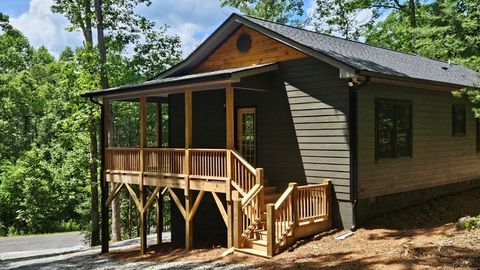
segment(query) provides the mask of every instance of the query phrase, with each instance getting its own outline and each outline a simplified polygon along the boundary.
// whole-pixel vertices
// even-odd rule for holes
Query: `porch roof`
[[[241,78],[272,71],[278,68],[277,62],[265,64],[227,69],[219,70],[208,72],[152,80],[140,83],[127,85],[89,92],[83,94],[80,96],[89,98],[98,97],[106,97],[110,99],[128,98],[144,96],[165,96],[169,94],[180,93],[189,90],[195,91],[219,89],[227,87],[239,82]]]

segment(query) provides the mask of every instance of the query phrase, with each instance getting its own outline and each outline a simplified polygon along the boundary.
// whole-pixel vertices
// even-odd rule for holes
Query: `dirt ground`
[[[455,230],[455,223],[460,217],[480,215],[480,188],[440,198],[381,217],[355,232],[353,236],[343,240],[336,240],[335,236],[343,231],[332,231],[301,240],[296,245],[294,251],[286,251],[276,256],[272,259],[265,259],[246,255],[234,254],[224,257],[219,256],[226,250],[225,248],[197,249],[187,252],[171,244],[166,244],[159,247],[152,247],[147,255],[139,256],[138,249],[112,253],[108,256],[115,259],[130,261],[150,261],[163,262],[188,261],[217,262],[221,265],[240,264],[249,268],[276,269],[417,269],[480,269],[480,229],[466,230]]]

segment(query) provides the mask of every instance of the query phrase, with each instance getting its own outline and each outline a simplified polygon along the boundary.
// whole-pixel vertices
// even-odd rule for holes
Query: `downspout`
[[[350,128],[349,126],[350,146],[350,176],[351,180],[350,189],[350,202],[352,205],[352,222],[351,231],[356,231],[357,227],[357,214],[358,192],[358,183],[357,174],[358,170],[357,166],[358,152],[358,138],[357,133],[358,129],[357,125],[358,103],[358,90],[362,88],[367,85],[370,81],[370,77],[366,77],[366,80],[360,83],[355,76],[348,82],[349,92],[349,106],[350,110],[349,114]]]
[[[108,195],[108,186],[106,182],[104,169],[105,167],[105,138],[104,129],[105,113],[104,104],[97,101],[92,97],[88,99],[94,104],[100,106],[101,113],[100,124],[100,140],[99,138],[100,146],[100,176],[101,198],[101,241],[102,243],[101,254],[109,253],[109,240],[108,217],[108,209],[105,205]]]

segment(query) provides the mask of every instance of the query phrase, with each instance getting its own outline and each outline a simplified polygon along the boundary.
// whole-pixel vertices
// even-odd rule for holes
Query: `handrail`
[[[275,204],[275,208],[276,210],[280,208],[286,201],[293,191],[295,189],[291,186],[289,186],[279,198],[276,202]]]
[[[297,194],[296,207],[298,210],[298,222],[310,222],[322,218],[328,218],[329,214],[329,186],[331,182],[327,181],[323,184],[308,185],[297,187]]]
[[[242,209],[245,209],[246,207],[258,194],[260,192],[263,190],[263,186],[261,186],[257,184],[248,192],[244,198],[242,198]]]
[[[315,222],[331,222],[330,215],[330,196],[329,192],[331,183],[329,180],[325,180],[323,184],[308,185],[302,186],[297,186],[297,183],[290,183],[288,187],[275,204],[267,204],[267,256],[274,256],[281,248],[286,246],[288,242],[287,237],[296,237],[297,228],[311,224],[315,224]]]
[[[236,151],[234,150],[230,150],[233,155],[236,158],[249,170],[253,173],[255,174],[256,169],[246,160]]]

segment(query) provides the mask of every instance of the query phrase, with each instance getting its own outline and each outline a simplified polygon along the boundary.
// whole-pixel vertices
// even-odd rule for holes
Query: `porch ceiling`
[[[277,62],[266,64],[219,70],[208,72],[161,79],[156,79],[137,84],[133,84],[85,93],[80,96],[91,98],[99,97],[103,97],[110,100],[121,99],[136,98],[144,96],[153,96],[164,97],[169,95],[167,94],[181,93],[188,90],[195,91],[220,89],[228,87],[235,83],[240,82],[241,78],[277,70],[278,66]]]

